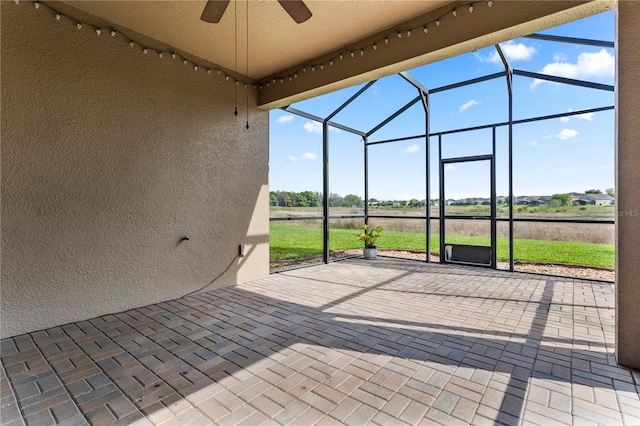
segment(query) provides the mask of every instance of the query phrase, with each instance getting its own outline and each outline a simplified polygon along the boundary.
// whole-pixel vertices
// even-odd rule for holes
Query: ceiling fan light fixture
[[[313,15],[305,4],[303,0],[277,0],[281,6],[290,16],[298,24],[305,22]],[[202,13],[200,20],[211,23],[219,23],[229,4],[230,0],[208,0]]]

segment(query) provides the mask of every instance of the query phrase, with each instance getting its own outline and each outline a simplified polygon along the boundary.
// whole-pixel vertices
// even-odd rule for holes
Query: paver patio
[[[614,290],[612,284],[382,258],[373,262],[356,259],[281,273],[262,280],[2,340],[1,424],[210,424],[383,424],[640,424],[640,374],[616,366],[614,355]]]

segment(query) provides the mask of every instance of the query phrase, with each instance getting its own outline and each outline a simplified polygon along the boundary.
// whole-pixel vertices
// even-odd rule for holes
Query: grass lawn
[[[540,240],[514,239],[514,249],[515,261],[566,263],[590,266],[614,267],[615,258],[613,245]],[[322,227],[308,227],[270,223],[270,261],[309,257],[322,254]],[[385,231],[379,239],[379,248],[385,248],[424,251],[426,246],[425,234],[404,232],[391,232]],[[330,229],[330,251],[360,248],[362,244],[357,240],[358,230]],[[489,239],[485,237],[460,236],[452,235],[447,237],[447,243],[482,245],[489,245]],[[499,261],[509,261],[509,243],[507,238],[497,238],[497,256]],[[439,252],[439,235],[433,234],[431,244],[431,252]]]

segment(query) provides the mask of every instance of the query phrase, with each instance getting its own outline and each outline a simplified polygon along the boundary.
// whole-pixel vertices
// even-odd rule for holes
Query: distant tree
[[[565,193],[567,194],[556,194],[552,195],[550,202],[550,205],[555,206],[570,206],[572,201],[570,193]]]
[[[605,191],[606,194],[611,196],[614,197],[615,197],[615,193],[614,188],[607,188]]]
[[[602,194],[602,191],[598,189],[590,189],[586,191],[585,190],[585,194]]]
[[[309,207],[309,205],[306,198],[303,193],[297,193],[296,195],[297,207]]]
[[[342,198],[339,194],[333,193],[329,193],[328,201],[330,207],[339,207],[343,206],[343,196]]]
[[[369,201],[369,203],[377,203],[378,201],[378,200],[374,198],[370,198]]]
[[[275,206],[279,205],[278,204],[277,194],[275,192],[271,191],[269,197],[270,201],[270,205]]]
[[[414,208],[419,206],[419,200],[415,199],[410,199],[408,203],[409,207],[410,207]]]
[[[304,200],[305,206],[311,207],[315,207],[319,206],[317,193],[316,193],[309,191],[304,191],[298,194],[299,198]]]
[[[363,207],[363,200],[358,196],[353,194],[349,194],[344,197],[342,202],[342,206],[345,207]]]
[[[279,206],[284,207],[291,207],[293,206],[287,192],[282,191],[278,191],[277,194],[277,202]]]

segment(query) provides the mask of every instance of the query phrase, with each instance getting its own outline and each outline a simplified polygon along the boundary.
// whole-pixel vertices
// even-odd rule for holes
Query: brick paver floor
[[[640,424],[640,374],[616,366],[614,355],[614,292],[612,284],[380,258],[376,261],[350,260],[281,273],[262,280],[2,340],[1,424],[198,424],[393,425],[416,424]]]

